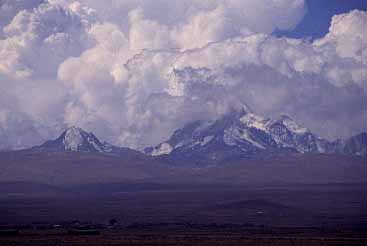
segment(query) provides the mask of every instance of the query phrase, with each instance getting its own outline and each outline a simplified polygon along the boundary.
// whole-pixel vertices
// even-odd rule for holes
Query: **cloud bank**
[[[290,115],[314,131],[327,138],[345,137],[366,130],[367,108],[367,13],[357,10],[333,17],[329,32],[325,37],[314,41],[272,37],[272,31],[292,29],[302,20],[307,8],[303,0],[184,0],[180,1],[160,0],[78,0],[21,0],[15,1],[5,0],[0,3],[0,148],[20,148],[38,144],[46,139],[54,137],[65,127],[76,125],[96,133],[101,139],[123,146],[141,149],[164,140],[177,128],[191,121],[201,119],[215,119],[231,109],[246,103],[257,112],[266,116],[273,116],[283,113]]]

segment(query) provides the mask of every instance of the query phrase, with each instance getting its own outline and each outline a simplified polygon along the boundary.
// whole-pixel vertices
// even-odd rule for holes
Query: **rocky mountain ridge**
[[[286,115],[282,115],[275,119],[264,118],[252,112],[246,107],[241,110],[234,110],[224,115],[220,119],[209,121],[198,121],[190,123],[180,129],[176,130],[168,140],[154,147],[148,148],[144,151],[145,156],[136,150],[115,146],[105,142],[101,142],[93,133],[89,133],[78,127],[71,127],[67,129],[56,139],[47,141],[41,145],[30,149],[43,152],[59,151],[64,152],[83,152],[96,153],[135,158],[155,159],[169,164],[182,165],[186,164],[204,166],[238,160],[269,159],[279,156],[285,156],[295,154],[335,154],[367,158],[367,133],[362,133],[345,140],[339,140],[332,142],[326,140],[318,136]]]
[[[175,131],[171,137],[166,141],[152,148],[145,149],[146,154],[173,162],[188,162],[202,165],[206,163],[216,163],[238,159],[260,159],[292,153],[342,154],[354,156],[367,157],[367,133],[363,133],[345,140],[339,140],[331,142],[318,136],[289,117],[290,116],[282,115],[276,119],[270,119],[259,116],[245,108],[240,111],[233,111],[214,121],[199,121],[188,124],[182,128]]]

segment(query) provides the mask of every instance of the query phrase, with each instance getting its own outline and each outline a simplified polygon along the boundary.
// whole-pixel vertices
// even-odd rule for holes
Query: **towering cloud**
[[[304,16],[306,8],[303,0],[184,0],[180,1],[162,0],[79,0],[57,0],[33,1],[1,1],[0,13],[6,13],[0,22],[0,137],[0,148],[18,148],[36,144],[56,135],[63,127],[75,125],[94,131],[99,137],[119,145],[141,148],[161,142],[176,128],[195,119],[216,118],[230,109],[240,107],[245,103],[261,114],[272,115],[287,113],[322,135],[331,138],[349,135],[364,130],[367,114],[367,33],[365,29],[367,12],[355,11],[333,17],[329,33],[324,38],[312,42],[304,40],[277,38],[270,34],[276,29],[293,29]]]

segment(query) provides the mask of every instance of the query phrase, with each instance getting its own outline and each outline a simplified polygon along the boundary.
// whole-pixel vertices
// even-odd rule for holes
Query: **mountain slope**
[[[367,133],[362,133],[345,140],[338,140],[334,142],[334,152],[337,153],[345,155],[353,155],[363,157],[367,157]]]
[[[50,140],[39,146],[30,149],[34,151],[51,152],[57,151],[58,152],[79,152],[96,153],[112,155],[121,156],[125,158],[147,158],[143,154],[137,151],[131,149],[120,147],[115,146],[105,142],[102,143],[93,133],[89,133],[80,128],[76,127],[70,127],[63,132],[57,139]]]
[[[37,148],[48,150],[54,150],[73,151],[96,152],[104,152],[107,150],[104,144],[101,143],[98,139],[93,133],[89,133],[80,128],[76,127],[70,127],[63,132],[58,138],[54,140],[50,140],[46,142]]]
[[[166,165],[161,165],[150,157],[140,152],[131,149],[114,146],[107,143],[102,143],[93,133],[89,133],[78,127],[70,127],[63,132],[57,139],[50,140],[39,146],[24,150],[4,152],[0,153],[0,181],[13,182],[11,181],[32,182],[36,182],[50,184],[59,184],[99,182],[138,182],[141,180],[154,182],[156,178],[160,179],[161,176],[169,177],[170,170]]]
[[[171,138],[155,147],[146,149],[144,153],[174,164],[186,163],[200,165],[216,164],[218,163],[241,159],[267,159],[276,156],[292,153],[345,154],[350,155],[367,156],[366,134],[362,134],[345,141],[330,142],[316,135],[284,114],[277,119],[267,119],[253,113],[246,107],[240,111],[233,111],[214,121],[197,122],[191,123],[182,128],[175,131]]]
[[[321,155],[317,153],[299,153],[296,148],[307,149],[304,145],[317,146],[321,140],[308,132],[294,126],[290,127],[276,121],[266,120],[249,114],[243,117],[243,113],[233,112],[217,121],[193,123],[175,132],[171,139],[165,143],[172,149],[165,150],[170,154],[159,155],[153,158],[136,151],[103,144],[92,134],[87,133],[79,128],[72,128],[65,131],[61,136],[38,147],[20,151],[0,152],[0,182],[33,182],[58,185],[122,182],[127,184],[152,183],[172,185],[173,184],[211,184],[240,184],[270,182],[302,182],[306,183],[319,182],[364,182],[367,170],[364,158],[334,155]],[[359,152],[364,154],[365,133],[336,146],[342,146],[339,151]],[[227,164],[204,168],[194,168],[183,164],[209,165],[214,163]],[[275,137],[269,133],[274,129],[278,129],[278,133]],[[165,165],[168,161],[176,166]],[[308,150],[316,149],[309,146]]]

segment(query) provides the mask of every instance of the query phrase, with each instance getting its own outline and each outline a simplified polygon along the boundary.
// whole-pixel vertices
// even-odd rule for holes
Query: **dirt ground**
[[[280,236],[258,235],[249,235],[245,233],[217,232],[184,232],[166,233],[162,232],[154,233],[123,232],[120,231],[116,232],[103,232],[99,235],[89,236],[72,236],[64,233],[52,234],[42,233],[44,234],[25,234],[13,237],[4,237],[0,238],[0,246],[47,246],[51,245],[56,246],[86,246],[121,245],[189,245],[201,245],[205,246],[214,245],[223,245],[274,246],[348,246],[367,245],[367,237],[363,238],[359,237],[348,237],[296,236]]]
[[[0,194],[0,230],[19,230],[19,236],[0,235],[0,246],[55,246],[152,245],[205,245],[288,246],[342,246],[367,245],[367,189],[363,186],[317,186],[256,189],[241,188],[198,190],[171,190],[116,192],[90,192],[47,195],[31,194]],[[78,225],[83,226],[90,225],[92,229],[98,230],[99,235],[68,235],[68,231]],[[109,219],[117,219],[117,226],[110,230]]]

